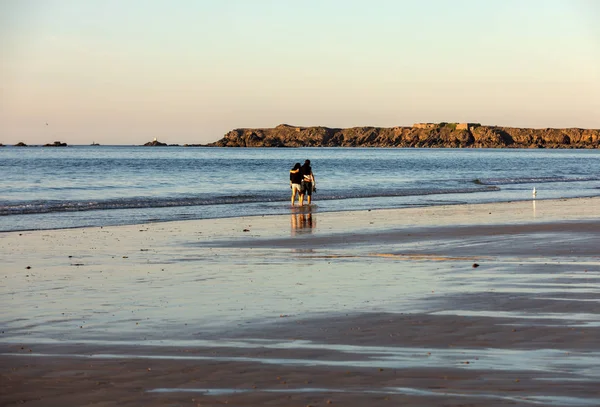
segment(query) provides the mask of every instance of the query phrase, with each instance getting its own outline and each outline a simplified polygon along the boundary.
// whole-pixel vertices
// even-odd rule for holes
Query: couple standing
[[[292,190],[291,203],[293,207],[297,193],[299,196],[299,205],[302,206],[304,202],[304,197],[307,196],[307,202],[310,206],[312,193],[316,191],[316,181],[310,165],[310,160],[306,160],[303,166],[297,162],[291,171],[290,169],[290,186]]]

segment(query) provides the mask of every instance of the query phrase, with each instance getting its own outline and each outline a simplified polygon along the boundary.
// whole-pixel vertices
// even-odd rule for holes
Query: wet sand
[[[403,209],[342,213],[321,213],[296,208],[287,216],[259,217],[81,229],[0,234],[0,267],[1,273],[0,404],[44,406],[85,405],[297,406],[334,404],[348,406],[383,405],[421,406],[600,405],[600,198]]]

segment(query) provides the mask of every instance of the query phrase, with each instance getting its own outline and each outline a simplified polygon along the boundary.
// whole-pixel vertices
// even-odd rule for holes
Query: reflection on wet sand
[[[373,387],[348,389],[332,388],[324,388],[307,387],[303,388],[297,388],[285,389],[277,388],[249,389],[227,388],[158,388],[147,391],[153,393],[200,393],[206,396],[218,396],[260,392],[269,393],[286,393],[295,394],[302,393],[317,394],[321,393],[328,394],[344,393],[351,394],[369,394],[396,395],[429,397],[442,396],[446,398],[450,397],[459,398],[478,398],[484,400],[499,400],[504,401],[538,405],[542,403],[548,403],[554,405],[567,405],[590,406],[600,401],[598,398],[565,397],[557,396],[543,396],[531,395],[507,396],[486,392],[477,392],[468,394],[449,392],[445,389],[440,389],[428,390],[406,387],[389,387],[377,388]]]
[[[314,231],[312,229],[316,227],[316,217],[313,215],[311,207],[299,207],[295,212],[291,214],[291,234],[292,236],[308,234],[312,233]]]

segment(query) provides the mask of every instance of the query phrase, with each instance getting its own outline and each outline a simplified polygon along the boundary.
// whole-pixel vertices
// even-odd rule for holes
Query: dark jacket
[[[303,174],[301,170],[302,169],[292,170],[294,169],[290,170],[290,179],[291,183],[296,184],[301,184],[301,182],[303,178]]]

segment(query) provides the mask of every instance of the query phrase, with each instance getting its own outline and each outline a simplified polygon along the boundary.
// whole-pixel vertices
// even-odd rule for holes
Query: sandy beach
[[[42,406],[222,406],[312,406],[331,405],[354,406],[512,406],[518,405],[600,406],[600,197],[348,212],[323,213],[307,208],[293,208],[288,215],[144,224],[140,225],[0,233],[1,325],[0,348],[0,404]]]

